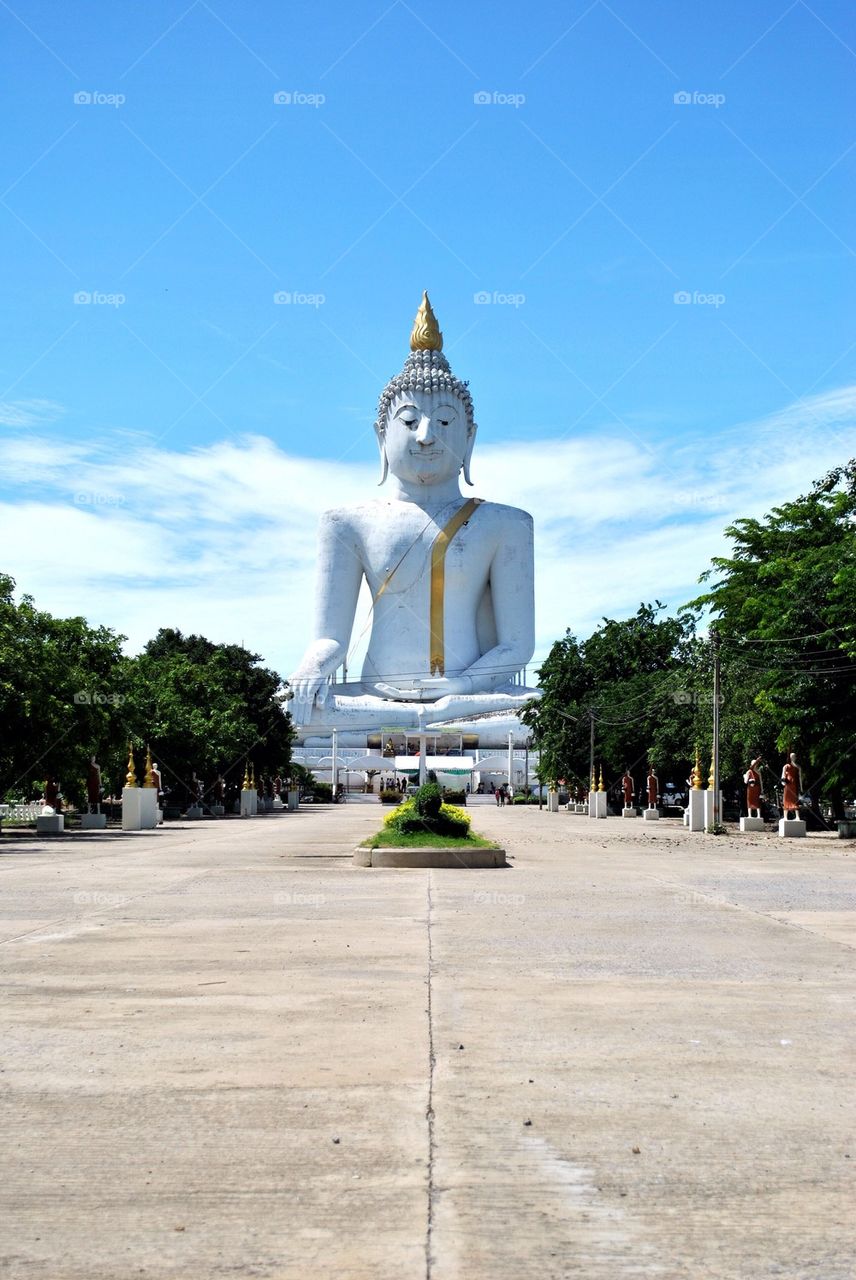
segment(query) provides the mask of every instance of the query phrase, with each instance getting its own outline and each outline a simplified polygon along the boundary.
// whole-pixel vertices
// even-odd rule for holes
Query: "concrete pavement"
[[[380,807],[345,805],[284,815],[52,841],[0,838],[4,998],[0,1268],[12,1280],[114,1280],[254,1276],[290,1280],[481,1280],[490,1277],[847,1280],[854,1274],[853,995],[855,857],[843,840],[690,836],[674,823],[647,826],[517,808],[473,810],[479,828],[509,849],[509,870],[399,871],[352,867],[352,847],[380,823]]]

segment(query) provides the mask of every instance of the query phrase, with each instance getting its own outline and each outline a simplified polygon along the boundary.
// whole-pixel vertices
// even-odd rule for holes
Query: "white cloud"
[[[204,633],[216,641],[242,641],[285,675],[293,668],[310,636],[317,518],[323,509],[378,492],[376,458],[366,448],[366,462],[336,462],[289,455],[264,436],[219,442],[180,454],[135,438],[89,446],[26,433],[0,441],[0,474],[14,482],[15,497],[0,506],[1,565],[42,607],[61,615],[81,614],[129,635],[129,647],[136,650],[163,625]],[[788,406],[764,421],[742,424],[707,441],[651,452],[610,427],[566,440],[477,445],[473,471],[477,495],[528,509],[536,519],[538,659],[567,627],[587,636],[603,615],[625,617],[644,599],[679,605],[695,594],[698,575],[727,545],[721,530],[734,517],[761,513],[807,489],[812,480],[855,452],[856,386]],[[366,619],[366,600],[361,604],[359,630]]]
[[[62,406],[49,399],[25,399],[14,401],[0,401],[0,424],[16,428],[42,425],[57,420],[65,411]]]

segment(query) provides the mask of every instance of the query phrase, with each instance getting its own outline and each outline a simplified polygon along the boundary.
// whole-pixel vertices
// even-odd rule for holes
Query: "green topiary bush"
[[[416,812],[419,816],[429,822],[433,822],[438,819],[443,801],[442,791],[436,782],[428,782],[419,788],[413,799]]]
[[[464,811],[454,806],[443,803],[439,787],[434,784],[426,784],[414,796],[403,803],[386,817],[383,824],[385,828],[407,834],[419,832],[428,832],[441,836],[467,838],[470,830],[470,816]]]

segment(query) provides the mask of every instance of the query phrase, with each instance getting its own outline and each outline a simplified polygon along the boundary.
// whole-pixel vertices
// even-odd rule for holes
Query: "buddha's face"
[[[431,392],[406,391],[390,404],[383,441],[390,471],[403,482],[429,485],[442,483],[458,476],[472,438],[464,405],[449,391]]]

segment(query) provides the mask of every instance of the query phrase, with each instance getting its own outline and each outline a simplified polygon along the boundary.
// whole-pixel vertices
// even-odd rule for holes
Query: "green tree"
[[[289,774],[293,736],[291,718],[283,704],[285,690],[279,674],[260,665],[261,657],[237,645],[217,644],[199,635],[184,636],[178,629],[161,629],[139,656],[125,660],[126,725],[135,742],[150,744],[165,785],[182,793],[193,771],[210,787],[219,772],[229,781],[241,782],[247,758],[253,761],[256,774]]]
[[[102,759],[114,756],[123,738],[124,698],[121,651],[122,636],[105,627],[92,628],[82,617],[59,619],[36,608],[32,597],[25,594],[17,605],[14,599],[14,579],[0,574],[0,795],[9,799],[36,798],[48,775],[58,780],[66,797],[79,804],[84,800],[88,759],[93,752]]]
[[[695,636],[693,619],[686,617],[661,617],[663,604],[641,604],[635,616],[621,621],[608,619],[582,644],[570,632],[554,644],[538,675],[544,698],[524,711],[524,720],[533,728],[534,744],[541,752],[541,773],[554,782],[561,778],[588,786],[591,726],[594,721],[596,768],[603,768],[606,785],[616,787],[626,764],[640,785],[649,759],[655,760],[663,784],[672,775],[679,786],[687,773],[692,745],[711,712],[698,693],[698,667],[704,647]]]
[[[725,742],[732,747],[736,736],[760,746],[766,743],[778,774],[785,752],[795,749],[815,800],[826,797],[840,816],[845,791],[855,791],[854,732],[856,712],[856,461],[852,460],[819,480],[808,494],[774,508],[764,519],[737,519],[726,531],[734,544],[731,556],[716,558],[702,579],[712,585],[687,607],[696,614],[709,609],[715,620],[723,651]]]

